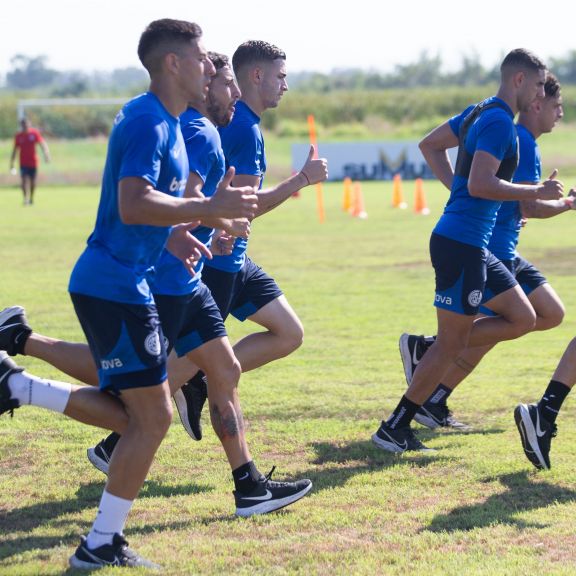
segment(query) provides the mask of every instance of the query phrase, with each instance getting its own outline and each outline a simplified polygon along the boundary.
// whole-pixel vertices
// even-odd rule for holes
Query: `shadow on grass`
[[[456,508],[446,514],[437,515],[432,521],[430,525],[421,531],[446,532],[467,531],[477,528],[481,528],[496,524],[505,524],[515,526],[521,529],[528,528],[544,528],[546,524],[527,522],[515,516],[519,513],[546,507],[553,503],[563,504],[576,501],[576,491],[545,482],[535,482],[531,480],[533,473],[524,471],[485,479],[484,483],[500,482],[507,490],[489,497],[481,503]]]
[[[372,471],[376,471],[397,466],[424,467],[446,460],[439,452],[411,452],[403,454],[396,454],[385,451],[377,447],[370,441],[356,441],[347,443],[331,442],[311,443],[317,455],[313,463],[324,467],[320,472],[316,469],[302,473],[302,477],[307,477],[313,480],[315,492],[326,489],[330,489],[342,486],[353,476]],[[327,468],[328,464],[338,464],[342,466]]]
[[[99,502],[103,487],[103,482],[92,482],[81,485],[76,494],[76,499],[46,501],[23,507],[17,508],[9,512],[0,514],[0,534],[9,534],[15,531],[22,532],[29,532],[46,524],[61,526],[64,534],[69,533],[70,525],[76,525],[78,521],[76,515],[87,509],[96,510]],[[7,542],[0,537],[0,561],[15,555],[21,554],[29,550],[40,548],[45,549],[54,547],[63,541],[68,542],[67,537],[34,537],[22,538],[12,542]],[[160,498],[198,494],[211,491],[209,487],[192,484],[180,485],[167,485],[158,483],[154,481],[148,481],[141,490],[138,498]],[[168,529],[166,524],[148,525],[130,530],[129,534],[141,534]],[[178,529],[190,526],[186,521],[168,525],[172,529]],[[77,545],[79,540],[77,536],[69,537],[71,545]]]

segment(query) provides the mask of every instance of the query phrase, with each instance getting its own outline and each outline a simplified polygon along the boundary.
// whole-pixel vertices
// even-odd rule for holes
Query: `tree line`
[[[393,71],[386,73],[358,68],[346,69],[335,69],[329,73],[309,72],[290,73],[291,88],[299,91],[324,93],[336,91],[367,90],[444,86],[484,86],[499,81],[499,65],[489,68],[482,65],[479,55],[475,53],[463,55],[460,68],[454,71],[445,72],[441,57],[424,51],[414,63],[396,65]],[[10,60],[10,68],[3,78],[3,92],[42,91],[44,97],[78,97],[95,94],[104,95],[121,94],[146,88],[148,74],[141,68],[131,67],[107,71],[59,71],[50,67],[46,55],[32,56],[17,54]],[[561,57],[549,59],[549,66],[564,85],[576,84],[576,49]]]

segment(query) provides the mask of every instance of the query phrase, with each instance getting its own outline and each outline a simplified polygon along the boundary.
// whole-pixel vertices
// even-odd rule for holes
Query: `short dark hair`
[[[264,61],[269,62],[279,59],[286,60],[286,53],[276,46],[264,41],[250,40],[245,42],[238,47],[233,55],[232,61],[235,74],[237,75],[244,66],[253,64]]]
[[[529,70],[534,72],[538,72],[546,69],[546,66],[542,60],[530,51],[522,48],[512,50],[508,53],[502,62],[500,68],[502,74],[510,70]]]
[[[210,60],[214,66],[217,71],[225,67],[230,65],[230,62],[228,56],[217,52],[209,51],[208,56]]]
[[[146,69],[150,72],[156,69],[162,58],[167,54],[172,52],[177,53],[179,49],[182,45],[188,44],[202,36],[202,30],[198,24],[180,20],[168,19],[160,19],[150,23],[141,35],[138,47],[138,55],[141,62]]]
[[[546,79],[544,88],[545,92],[545,97],[550,98],[554,98],[560,95],[561,90],[561,86],[558,80],[554,74],[548,71]]]

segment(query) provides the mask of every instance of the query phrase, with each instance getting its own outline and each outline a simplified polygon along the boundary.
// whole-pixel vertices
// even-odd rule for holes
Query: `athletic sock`
[[[31,375],[25,371],[18,373],[12,374],[9,379],[9,386],[12,398],[17,400],[21,405],[32,405],[45,408],[56,412],[63,413],[69,399],[71,393],[72,385],[68,383],[51,380],[47,380]]]
[[[453,390],[440,383],[430,397],[426,400],[425,404],[430,405],[446,404],[448,398]]]
[[[249,461],[232,471],[235,486],[235,490],[245,494],[251,492],[256,486],[257,482],[261,480],[263,476],[258,470],[253,461]]]
[[[545,419],[551,423],[554,423],[562,405],[569,392],[572,389],[559,381],[551,380],[542,398],[538,404],[538,408]]]
[[[195,384],[200,385],[202,384],[205,377],[205,374],[200,369],[192,378],[188,380],[187,384]]]
[[[391,429],[403,428],[409,425],[420,406],[407,399],[406,396],[402,396],[401,400],[386,422],[386,425]]]
[[[133,503],[133,501],[124,499],[113,495],[104,490],[100,503],[96,519],[90,532],[87,537],[87,547],[92,550],[106,544],[111,544],[115,533],[122,534],[127,517]]]
[[[117,433],[116,432],[112,432],[109,436],[104,439],[103,443],[105,451],[110,455],[113,451],[121,436]]]

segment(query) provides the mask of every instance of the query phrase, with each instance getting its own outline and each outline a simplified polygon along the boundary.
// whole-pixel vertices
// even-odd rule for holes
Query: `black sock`
[[[420,406],[412,402],[404,396],[402,396],[401,400],[386,422],[387,426],[392,429],[402,428],[410,425],[410,423]]]
[[[200,369],[192,378],[188,380],[187,384],[197,385],[201,385],[203,384],[203,380],[205,377],[205,375]]]
[[[253,461],[249,461],[232,471],[235,487],[236,490],[243,493],[249,493],[254,489],[258,481],[262,478],[262,474],[258,470]]]
[[[442,404],[446,404],[448,398],[453,390],[440,383],[434,391],[426,401],[425,404],[430,404],[435,405]]]
[[[113,451],[121,436],[115,432],[112,432],[107,438],[103,440],[104,449],[108,455],[111,455]]]
[[[551,423],[554,423],[562,405],[569,392],[572,389],[559,381],[551,380],[542,398],[538,404],[538,408],[545,419]]]

